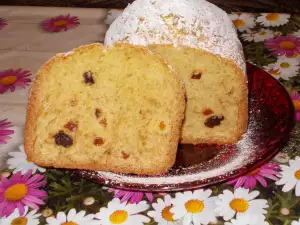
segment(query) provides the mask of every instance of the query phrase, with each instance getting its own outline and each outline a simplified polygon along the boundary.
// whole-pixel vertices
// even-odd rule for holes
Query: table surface
[[[106,30],[115,17],[121,12],[120,10],[76,8],[35,7],[23,7],[1,6],[0,11],[0,92],[3,72],[10,69],[15,70],[20,68],[31,73],[30,79],[33,79],[39,67],[56,53],[67,52],[78,46],[95,42],[103,42]],[[243,26],[237,27],[239,36],[243,44],[246,57],[248,61],[265,69],[281,82],[293,98],[296,109],[296,120],[300,120],[300,97],[297,93],[300,89],[300,15],[294,14],[272,14],[273,18],[281,18],[279,20],[267,21],[266,15],[260,14],[241,13],[232,15],[233,20],[238,19],[243,22]],[[154,224],[166,217],[156,203],[171,197],[175,209],[180,202],[184,206],[186,198],[190,193],[183,193],[179,202],[180,193],[129,193],[119,190],[109,190],[101,185],[85,180],[73,177],[66,172],[54,169],[35,173],[44,174],[47,182],[44,188],[47,192],[48,196],[38,212],[43,214],[39,216],[40,224],[46,224],[46,218],[55,218],[59,211],[67,213],[74,208],[78,211],[84,210],[88,213],[97,213],[101,207],[112,207],[124,195],[129,198],[130,202],[139,202],[135,207],[144,207],[136,221],[142,220],[138,224]],[[300,154],[300,127],[297,122],[293,135],[288,145],[273,161],[257,170],[240,178],[240,182],[245,182],[242,186],[246,188],[253,183],[253,189],[260,193],[255,199],[265,199],[268,203],[265,215],[267,222],[272,225],[298,225],[294,221],[299,221],[300,215],[300,157],[296,166],[294,162]],[[25,120],[28,92],[30,83],[24,88],[17,87],[13,92],[7,91],[0,95],[0,121],[6,119],[12,123],[14,132],[6,143],[2,143],[0,138],[0,165],[2,177],[0,184],[0,216],[3,206],[3,192],[1,188],[7,175],[10,181],[13,170],[7,169],[8,152],[19,151],[19,147],[23,145],[23,131]],[[40,24],[49,18],[68,14],[78,18],[80,24],[73,29],[60,32],[46,32]],[[215,199],[220,198],[223,191],[238,192],[231,184],[224,183],[208,187]],[[210,224],[224,224],[223,216],[218,216],[217,220]],[[173,224],[189,224],[187,219],[180,219]],[[159,218],[152,219],[153,214],[148,211],[158,210]],[[277,185],[274,179],[280,179],[283,183]],[[104,221],[105,214],[103,209],[101,216]],[[110,224],[108,219],[101,224]],[[290,182],[288,186],[283,186],[284,182]],[[232,220],[230,224],[240,224]],[[202,218],[208,215],[203,212]],[[298,170],[299,176],[295,176]],[[140,202],[141,198],[146,202]],[[292,50],[292,54],[287,56]]]

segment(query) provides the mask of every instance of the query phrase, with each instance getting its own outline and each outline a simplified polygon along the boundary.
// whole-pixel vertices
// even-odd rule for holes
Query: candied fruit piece
[[[165,130],[166,126],[164,122],[165,121],[161,121],[159,125],[160,130],[163,130],[161,131]]]
[[[95,110],[95,116],[98,118],[101,116],[102,110],[98,108],[96,109]]]
[[[202,113],[204,114],[202,115],[209,115],[213,113],[213,111],[211,109],[207,108],[205,109],[204,109]]]
[[[107,120],[105,118],[101,120],[100,121],[99,123],[105,127],[107,126]]]
[[[73,140],[71,136],[67,134],[62,131],[58,131],[60,132],[55,135],[55,141],[56,145],[60,145],[66,148],[72,146],[73,144]]]
[[[122,150],[122,155],[123,159],[125,159],[129,158],[129,154],[128,154],[123,151]]]
[[[104,143],[104,139],[100,137],[96,137],[94,140],[94,145],[99,146],[103,145]]]
[[[77,124],[70,121],[71,122],[68,122],[65,126],[64,124],[64,128],[67,128],[68,130],[73,132],[76,131],[77,127],[78,127]]]

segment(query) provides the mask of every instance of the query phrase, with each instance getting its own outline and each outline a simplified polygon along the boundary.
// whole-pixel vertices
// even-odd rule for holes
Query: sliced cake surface
[[[97,43],[77,48],[73,52],[66,54],[58,54],[41,67],[34,82],[29,99],[25,132],[25,150],[28,155],[28,159],[42,166],[49,166],[59,168],[70,168],[108,171],[139,174],[158,174],[166,172],[174,164],[185,110],[185,88],[177,73],[157,55],[152,53],[146,48],[136,47],[126,44],[105,48]]]
[[[181,136],[181,142],[195,144],[199,143],[220,144],[228,144],[237,142],[247,130],[248,120],[248,91],[245,76],[241,69],[234,64],[231,60],[224,59],[203,50],[186,47],[176,48],[170,45],[149,45],[149,48],[153,51],[160,54],[165,59],[177,70],[184,81],[187,93],[187,103],[185,119]]]

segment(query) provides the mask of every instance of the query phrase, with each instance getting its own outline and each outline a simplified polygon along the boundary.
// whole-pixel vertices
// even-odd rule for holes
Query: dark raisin
[[[67,128],[68,130],[73,132],[76,131],[77,127],[77,124],[73,123],[74,122],[71,122],[67,123],[65,126],[64,124],[64,128]]]
[[[211,109],[207,108],[205,109],[204,109],[202,113],[204,114],[202,115],[209,115],[213,113],[213,111]]]
[[[102,111],[101,109],[95,109],[95,115],[98,119],[101,115]]]
[[[216,126],[220,125],[221,121],[225,119],[224,118],[223,116],[212,116],[208,118],[205,122],[205,126],[211,128],[215,127]]]
[[[60,145],[66,148],[71,146],[72,144],[73,146],[73,141],[72,137],[62,131],[58,131],[60,132],[55,135],[55,141],[56,145]]]
[[[122,150],[122,155],[123,159],[127,159],[129,156],[129,154],[128,154],[123,151]]]
[[[95,83],[94,81],[93,74],[93,73],[89,71],[87,72],[86,72],[83,74],[84,80],[85,83],[91,85]]]
[[[99,123],[105,127],[107,126],[107,122],[105,118],[101,120],[100,121]]]
[[[103,138],[99,137],[96,137],[94,140],[94,145],[99,146],[103,145],[104,143],[104,142]]]
[[[190,78],[195,79],[200,79],[202,75],[202,73],[198,73],[196,74],[192,74],[192,77]]]

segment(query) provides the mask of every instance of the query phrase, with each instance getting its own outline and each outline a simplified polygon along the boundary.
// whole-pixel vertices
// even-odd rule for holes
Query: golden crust
[[[80,169],[93,170],[100,170],[124,173],[129,173],[151,175],[159,174],[167,172],[169,168],[171,168],[175,162],[178,142],[184,117],[185,105],[185,88],[179,76],[173,71],[174,76],[172,78],[179,84],[180,88],[176,93],[177,104],[176,105],[176,113],[171,119],[172,123],[172,127],[171,131],[172,135],[172,140],[165,149],[165,157],[162,157],[161,162],[152,162],[153,166],[145,168],[141,167],[136,167],[133,165],[129,167],[121,167],[116,165],[113,159],[104,163],[98,163],[97,161],[80,163],[76,162],[67,162],[60,158],[50,162],[48,161],[36,152],[35,145],[36,138],[38,134],[36,133],[37,119],[39,116],[42,105],[41,94],[43,90],[41,88],[41,83],[45,81],[45,77],[55,63],[60,62],[75,54],[85,51],[89,49],[98,48],[102,51],[106,51],[110,48],[105,49],[102,44],[91,44],[74,49],[72,53],[66,55],[64,54],[58,54],[43,65],[37,74],[30,91],[29,99],[27,109],[26,121],[24,133],[24,141],[25,151],[28,157],[28,160],[32,161],[41,166],[47,167]],[[123,48],[128,47],[138,49],[146,54],[154,54],[145,47],[134,47],[128,44],[116,44],[116,46]],[[172,70],[161,57],[157,56],[163,65],[168,71]],[[152,160],[147,158],[142,160]]]

